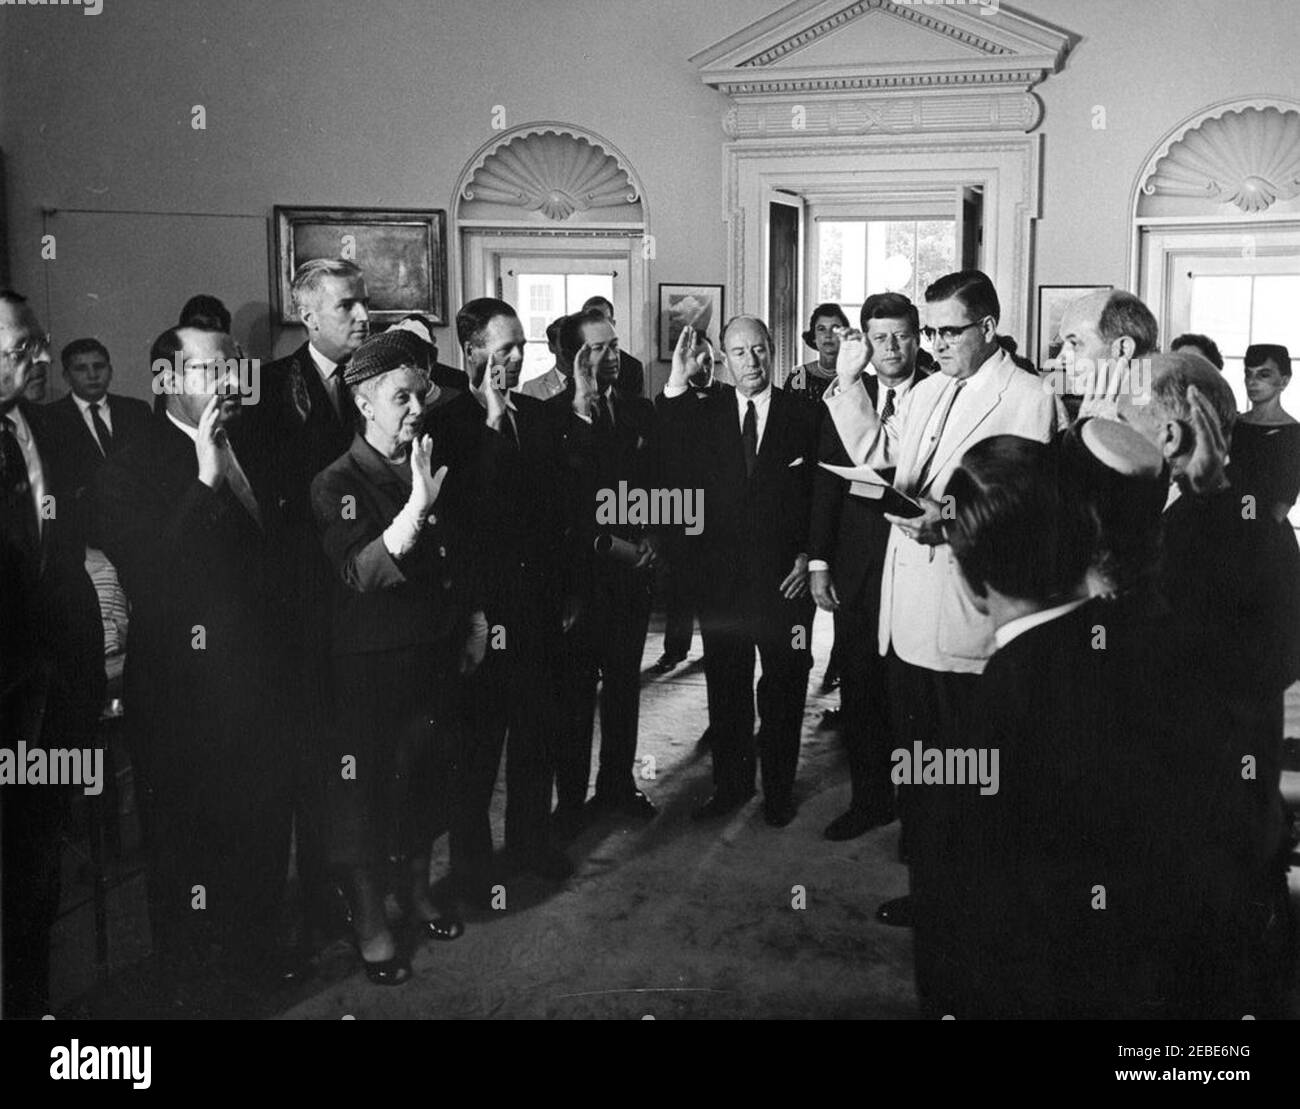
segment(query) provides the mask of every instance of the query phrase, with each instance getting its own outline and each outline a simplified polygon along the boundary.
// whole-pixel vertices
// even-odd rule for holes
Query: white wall
[[[81,334],[98,334],[114,349],[121,390],[144,395],[147,345],[194,291],[215,292],[233,308],[250,353],[265,356],[293,348],[301,333],[269,327],[269,220],[272,204],[448,208],[463,163],[489,136],[493,105],[505,105],[509,124],[554,118],[592,129],[623,149],[644,181],[657,250],[650,282],[724,282],[724,226],[721,221],[721,97],[701,84],[688,56],[773,10],[777,0],[436,0],[221,0],[104,0],[102,15],[86,17],[80,8],[0,7],[0,146],[6,155],[11,270],[14,286],[31,294],[59,344]],[[1179,120],[1201,106],[1237,93],[1295,94],[1294,59],[1300,40],[1291,0],[1090,0],[1022,0],[1019,7],[1084,38],[1064,70],[1045,84],[1044,216],[1037,234],[1037,283],[1125,283],[1129,189],[1148,147]],[[41,207],[239,215],[245,219],[192,221],[164,216],[52,216],[59,258],[40,261]],[[207,130],[189,126],[194,104],[207,108]],[[1107,108],[1107,130],[1092,129],[1094,104]]]

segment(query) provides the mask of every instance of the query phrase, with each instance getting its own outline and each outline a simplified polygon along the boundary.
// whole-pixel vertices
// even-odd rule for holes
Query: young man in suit
[[[509,867],[560,882],[572,873],[572,863],[551,842],[549,823],[558,731],[563,638],[579,615],[579,579],[586,555],[575,531],[580,470],[589,449],[591,409],[597,391],[589,365],[574,375],[574,392],[545,403],[514,393],[523,361],[525,334],[513,306],[491,297],[468,302],[457,315],[457,332],[471,387],[426,411],[425,429],[433,438],[436,459],[450,468],[439,502],[475,551],[476,595],[481,597],[489,631],[488,655],[466,686],[467,725],[455,775],[451,855],[454,883],[474,902],[488,891],[492,846],[489,812],[503,748],[507,743],[506,853]]]
[[[227,334],[199,327],[170,328],[154,342],[150,357],[166,407],[154,416],[151,434],[105,461],[91,492],[92,530],[117,569],[133,610],[124,688],[143,791],[150,862],[150,912],[156,947],[166,973],[203,985],[212,944],[223,953],[225,970],[268,984],[280,975],[275,930],[288,860],[290,825],[286,707],[281,690],[289,667],[291,613],[285,605],[282,522],[276,501],[251,468],[247,472],[227,430],[241,412],[234,342]]]
[[[657,556],[658,537],[644,524],[621,520],[601,522],[598,510],[600,499],[612,493],[618,499],[622,483],[631,491],[649,491],[658,485],[656,411],[648,399],[618,391],[619,355],[617,334],[603,313],[592,308],[562,319],[557,338],[559,363],[573,365],[581,359],[593,365],[598,393],[592,412],[592,444],[576,525],[578,536],[607,537],[636,546],[635,562],[587,549],[581,615],[565,637],[566,680],[562,684],[563,737],[558,751],[556,829],[562,837],[575,835],[590,819],[610,814],[646,819],[655,816],[654,804],[636,786],[634,767],[639,719],[640,669],[650,615],[652,572]],[[587,802],[598,681],[601,730],[600,768],[593,797]]]
[[[896,817],[888,756],[894,745],[889,713],[887,668],[876,648],[882,572],[890,528],[879,502],[852,494],[852,484],[819,467],[815,477],[809,569],[812,594],[819,607],[836,615],[836,642],[840,644],[843,736],[848,755],[852,790],[850,808],[826,828],[828,840],[850,840]],[[826,392],[833,399],[842,381],[851,387],[860,377],[866,389],[879,430],[864,459],[851,460],[831,420],[823,420],[818,461],[845,466],[864,461],[892,483],[897,465],[901,425],[898,412],[911,389],[929,375],[916,365],[920,339],[918,311],[907,297],[888,292],[868,297],[861,310],[861,333],[851,334],[839,373]],[[875,374],[863,376],[868,352]]]
[[[136,399],[109,395],[113,371],[108,349],[95,338],[80,338],[65,345],[61,353],[64,380],[70,389],[68,395],[45,407],[55,441],[51,467],[56,491],[76,518],[79,533],[84,536],[84,498],[104,459],[143,436],[151,424],[149,404]]]
[[[674,352],[672,373],[664,391],[664,421],[679,422],[678,439],[687,443],[686,481],[704,492],[705,517],[701,550],[702,622],[711,692],[710,717],[715,793],[695,816],[702,820],[730,814],[755,793],[754,694],[753,677],[755,649],[763,661],[757,692],[765,819],[776,828],[789,824],[796,812],[793,795],[811,654],[810,643],[814,608],[807,586],[807,548],[819,413],[804,401],[772,387],[772,340],[764,322],[752,316],[738,316],[728,323],[722,335],[723,354],[737,383],[701,402],[692,397],[688,382],[698,374],[692,328],[684,329]]]
[[[895,740],[903,746],[959,745],[977,678],[994,647],[991,623],[972,603],[943,534],[946,484],[964,452],[980,440],[996,434],[1014,434],[1046,442],[1061,422],[1057,402],[1036,377],[1018,369],[996,339],[1001,306],[992,283],[981,271],[960,271],[941,278],[926,289],[928,327],[939,371],[909,391],[901,408],[902,430],[894,487],[922,503],[925,513],[912,519],[886,514],[891,525],[882,577],[879,648],[888,661]],[[912,892],[932,878],[931,867],[943,857],[949,837],[961,834],[943,810],[942,799],[909,786],[897,796],[910,860]],[[826,402],[850,458],[861,461],[877,433],[872,400],[860,380]],[[911,901],[896,900],[884,903],[877,915],[883,922],[906,925],[913,921]],[[918,945],[918,988],[925,994],[927,955]]]
[[[104,692],[103,633],[95,594],[84,568],[84,548],[72,531],[47,478],[53,441],[45,411],[22,399],[36,367],[49,365],[48,341],[33,311],[18,293],[0,291],[0,734],[6,747],[23,740],[32,748],[90,748]],[[62,836],[66,826],[69,798],[67,785],[7,783],[0,788],[2,909],[3,977],[0,1007],[5,1018],[36,1018],[48,1012],[50,933],[58,908]]]
[[[309,947],[312,929],[327,933],[335,927],[337,914],[331,902],[322,831],[324,784],[323,737],[332,720],[328,618],[333,574],[317,535],[311,509],[310,488],[313,478],[347,450],[353,439],[355,418],[342,378],[347,362],[369,333],[368,296],[362,271],[352,262],[340,259],[311,259],[297,268],[291,287],[294,306],[306,332],[306,341],[290,355],[261,366],[261,397],[234,429],[235,442],[248,466],[264,475],[286,523],[281,559],[291,569],[289,602],[296,617],[291,626],[293,670],[284,677],[296,708],[289,718],[297,757],[294,804],[296,859],[301,901],[301,944]]]

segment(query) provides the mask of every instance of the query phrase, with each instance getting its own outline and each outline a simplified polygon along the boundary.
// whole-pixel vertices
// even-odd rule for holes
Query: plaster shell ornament
[[[551,220],[562,221],[579,211],[623,206],[638,201],[637,191],[615,158],[585,141],[547,132],[512,142],[498,150],[488,158],[465,193],[466,198],[511,205],[531,211],[539,211]]]
[[[1210,119],[1172,144],[1143,188],[1144,194],[1187,197],[1231,203],[1247,214],[1265,211],[1279,199],[1288,200],[1300,194],[1300,112],[1251,107]]]

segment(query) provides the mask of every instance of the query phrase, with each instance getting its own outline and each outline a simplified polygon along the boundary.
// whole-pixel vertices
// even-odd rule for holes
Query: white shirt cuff
[[[689,387],[685,385],[674,385],[666,383],[664,387],[663,392],[666,397],[673,398],[682,395],[687,391]]]
[[[812,559],[808,562],[808,572],[821,571],[830,571],[829,563],[823,560]]]

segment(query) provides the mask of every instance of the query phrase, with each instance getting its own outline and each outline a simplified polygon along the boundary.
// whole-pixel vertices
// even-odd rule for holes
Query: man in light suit
[[[1018,368],[996,340],[1001,307],[991,280],[980,271],[961,271],[941,278],[926,290],[928,327],[939,371],[910,391],[901,405],[902,433],[894,486],[925,507],[917,517],[885,516],[893,526],[886,551],[881,593],[879,649],[888,659],[895,738],[901,747],[961,747],[965,711],[972,699],[977,678],[994,649],[993,625],[975,606],[944,536],[946,484],[967,448],[992,435],[1011,434],[1046,442],[1061,422],[1059,405],[1039,379]],[[950,823],[939,791],[917,785],[900,791],[899,804],[910,858],[912,899],[885,903],[877,915],[884,923],[916,924],[917,983],[924,1010],[929,1012],[928,977],[935,944],[923,924],[927,884],[941,879],[948,837],[961,835]],[[870,396],[860,381],[849,387],[841,380],[841,391],[826,404],[851,458],[862,460],[877,433]],[[855,365],[854,346],[866,343],[860,336],[848,336],[841,344],[841,359]]]

